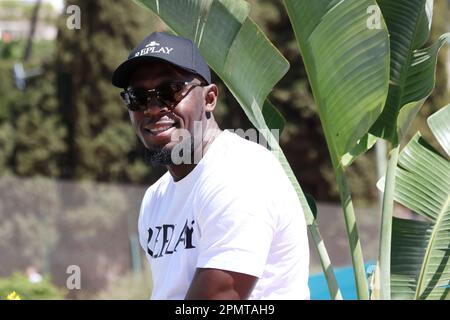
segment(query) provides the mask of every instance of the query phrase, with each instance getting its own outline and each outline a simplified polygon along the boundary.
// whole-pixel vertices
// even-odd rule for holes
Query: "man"
[[[305,221],[301,206],[295,192],[277,159],[266,149],[258,144],[246,140],[229,131],[220,131],[213,114],[217,101],[218,89],[211,81],[210,70],[194,44],[190,40],[156,31],[143,40],[130,54],[127,60],[115,70],[112,84],[124,90],[121,94],[128,108],[131,121],[139,138],[151,154],[150,159],[153,165],[164,165],[169,170],[146,193],[142,202],[138,225],[140,242],[150,263],[153,281],[152,299],[309,299],[308,278],[309,255]]]

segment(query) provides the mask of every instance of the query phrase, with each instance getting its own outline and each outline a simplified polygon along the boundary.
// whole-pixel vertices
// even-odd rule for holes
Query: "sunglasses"
[[[155,99],[161,107],[166,107],[171,110],[184,98],[189,94],[191,90],[198,86],[203,86],[202,84],[198,84],[187,82],[167,82],[149,90],[141,88],[129,88],[121,92],[120,94],[127,107],[130,111],[140,111],[142,112],[148,109],[148,104],[151,99]],[[192,86],[185,92],[183,92],[187,84]]]

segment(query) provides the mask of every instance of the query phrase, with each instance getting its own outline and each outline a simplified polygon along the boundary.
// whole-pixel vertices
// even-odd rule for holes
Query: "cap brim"
[[[174,63],[157,57],[145,56],[138,56],[140,57],[135,57],[128,60],[122,63],[114,72],[112,78],[112,84],[117,87],[124,88],[128,87],[130,78],[133,72],[135,72],[138,67],[143,64],[156,61],[160,61],[165,62],[190,72],[196,73],[195,71],[178,65]]]

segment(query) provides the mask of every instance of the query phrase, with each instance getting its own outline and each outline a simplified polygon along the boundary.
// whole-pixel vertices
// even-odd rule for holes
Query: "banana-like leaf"
[[[427,222],[394,218],[392,231],[391,290],[393,299],[444,299],[449,297],[450,288],[450,161],[430,146],[418,133],[408,144],[401,153],[396,174],[395,200],[425,218]],[[431,129],[437,137],[448,137],[450,133],[450,104],[448,106],[434,114],[429,122]],[[448,145],[442,145],[444,150],[448,150]]]
[[[436,138],[446,153],[450,158],[450,130],[447,129],[450,124],[450,108],[447,107],[434,114],[429,117],[427,121],[430,128]]]
[[[369,24],[371,9],[379,9],[375,0],[283,0],[294,30],[308,76],[337,179],[350,246],[352,261],[354,267],[357,293],[359,299],[368,299],[368,291],[363,258],[350,191],[344,175],[344,166],[349,164],[355,157],[371,143],[369,137],[363,138],[381,113],[388,93],[389,77],[389,41],[387,29],[380,13],[378,26],[373,27]]]
[[[341,162],[344,167],[346,167],[350,166],[357,157],[373,147],[377,141],[378,139],[377,137],[369,133],[367,133],[367,134],[363,136],[351,150],[342,156]]]
[[[352,150],[368,131],[381,113],[388,93],[389,77],[389,41],[387,29],[380,14],[379,28],[369,26],[370,8],[378,8],[375,0],[284,0],[297,40],[308,75],[320,118],[334,166],[351,163]],[[347,154],[345,161],[341,163],[342,157]]]
[[[386,22],[390,36],[391,58],[391,67],[389,93],[385,108],[377,121],[369,131],[374,135],[386,139],[396,145],[405,134],[414,117],[434,88],[437,57],[440,49],[450,37],[450,33],[442,35],[437,42],[428,48],[422,48],[429,38],[432,20],[433,0],[377,0]]]

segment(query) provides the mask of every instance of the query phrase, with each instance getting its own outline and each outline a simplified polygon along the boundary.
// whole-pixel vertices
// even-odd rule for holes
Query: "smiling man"
[[[218,94],[217,86],[211,82],[210,70],[196,47],[190,40],[156,31],[144,39],[114,72],[112,84],[125,90],[121,93],[138,137],[149,151],[151,164],[167,166],[168,172],[147,190],[142,202],[138,225],[140,241],[151,267],[153,283],[152,299],[309,299],[308,279],[309,253],[305,222],[302,208],[294,190],[277,159],[266,149],[256,143],[248,141],[228,131],[220,129],[214,117]]]

